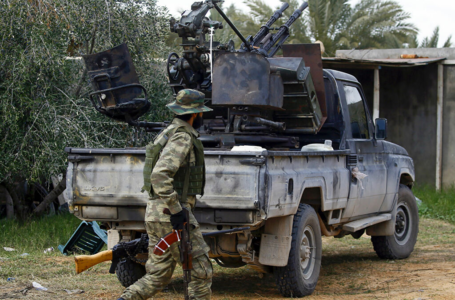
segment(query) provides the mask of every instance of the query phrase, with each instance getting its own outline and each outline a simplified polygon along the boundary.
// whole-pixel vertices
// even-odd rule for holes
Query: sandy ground
[[[455,251],[453,247],[455,240],[455,226],[441,221],[421,220],[419,239],[412,256],[404,260],[391,261],[378,259],[368,237],[364,236],[357,241],[350,237],[340,239],[324,238],[322,268],[317,287],[313,295],[304,298],[310,300],[339,299],[455,299]],[[107,271],[109,264],[104,263],[77,276],[73,270],[74,265],[71,257],[56,256],[39,261],[32,260],[19,265],[20,268],[39,263],[41,272],[31,266],[32,274],[25,272],[12,282],[0,281],[0,299],[117,299],[123,290],[114,275],[110,275]],[[213,299],[282,299],[275,286],[273,275],[266,276],[261,279],[252,271],[245,268],[237,269],[223,269],[215,266],[215,274],[213,282]],[[159,294],[153,299],[183,299],[182,280],[180,275],[176,274],[168,292]],[[36,281],[49,288],[48,292],[33,290],[24,291],[31,281]],[[80,289],[85,291],[81,294],[70,295],[62,289]],[[0,260],[0,275],[8,262]]]

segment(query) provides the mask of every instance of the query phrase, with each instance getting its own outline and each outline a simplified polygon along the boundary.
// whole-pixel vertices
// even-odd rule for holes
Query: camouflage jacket
[[[191,136],[187,133],[183,132],[177,132],[170,136],[168,141],[163,149],[159,158],[151,174],[151,182],[155,195],[148,201],[145,218],[145,221],[154,222],[170,222],[170,216],[162,214],[163,208],[169,208],[172,214],[178,213],[184,205],[190,212],[190,223],[195,226],[199,225],[191,212],[195,205],[196,200],[195,196],[188,196],[187,199],[182,199],[173,188],[173,178],[179,168],[187,167],[187,155],[190,154],[190,165],[194,167],[196,160]],[[194,128],[185,121],[175,118],[169,126],[155,140],[155,142],[161,138],[165,133],[179,127],[185,126],[187,130],[197,137],[200,135]]]

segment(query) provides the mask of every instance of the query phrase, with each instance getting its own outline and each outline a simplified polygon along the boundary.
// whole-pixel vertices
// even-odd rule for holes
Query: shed
[[[438,49],[421,48],[417,49],[346,50],[338,50],[335,58],[323,58],[323,68],[342,71],[356,76],[363,86],[370,111],[374,119],[379,117],[388,119],[388,140],[405,147],[410,155],[414,160],[417,183],[434,186],[438,189],[444,186],[450,186],[455,184],[455,48],[446,48]]]

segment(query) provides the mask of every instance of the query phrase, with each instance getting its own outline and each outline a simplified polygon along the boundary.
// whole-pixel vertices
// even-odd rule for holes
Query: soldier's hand
[[[188,221],[186,218],[186,217],[183,210],[179,211],[181,212],[175,214],[171,214],[170,219],[172,226],[174,230],[183,230],[183,227],[184,223]]]

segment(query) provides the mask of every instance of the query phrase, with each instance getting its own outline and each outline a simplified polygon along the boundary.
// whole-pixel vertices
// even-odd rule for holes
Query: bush
[[[160,121],[168,117],[163,107],[170,97],[164,74],[155,62],[161,62],[166,54],[164,42],[167,36],[168,20],[167,10],[157,6],[155,0],[100,1],[96,0],[10,0],[0,2],[0,88],[0,183],[9,186],[25,181],[49,181],[50,176],[64,172],[66,159],[64,147],[121,147],[142,144],[147,137],[141,131],[113,121],[95,112],[87,97],[90,88],[80,56],[106,50],[122,43],[127,43],[142,84],[146,87],[153,102],[153,110],[146,119]]]

